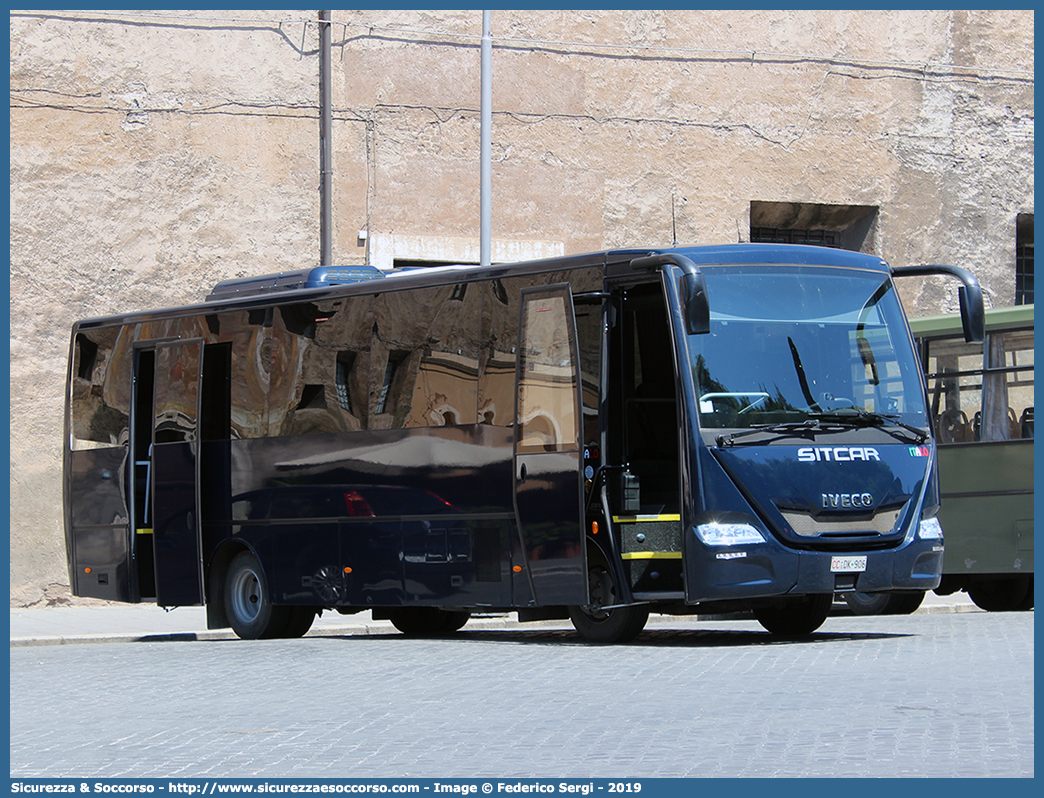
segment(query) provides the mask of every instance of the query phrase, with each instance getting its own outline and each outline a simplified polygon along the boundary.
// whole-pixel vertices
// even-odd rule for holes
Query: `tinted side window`
[[[520,299],[521,282],[517,278],[510,280],[494,280],[481,284],[484,300],[482,311],[482,345],[480,363],[478,422],[496,426],[509,426],[514,422],[515,364],[517,352]]]
[[[426,335],[414,385],[410,412],[405,426],[450,426],[475,423],[477,410],[479,335],[482,296],[479,285],[463,284],[436,289],[437,309]]]
[[[130,374],[130,331],[123,328],[112,327],[77,333],[74,343],[70,386],[72,445],[74,449],[85,449],[126,444],[129,438]]]
[[[518,452],[568,451],[578,448],[579,424],[577,398],[578,369],[575,359],[575,342],[568,287],[555,292],[536,289],[524,294],[520,345],[518,403]]]
[[[459,285],[385,293],[375,300],[372,348],[374,363],[370,378],[372,429],[444,426],[473,424],[476,416],[481,295],[480,285]]]
[[[266,345],[267,331],[271,324],[271,315],[261,311],[236,311],[221,315],[220,330],[223,338],[231,342],[230,423],[232,438],[257,438],[266,435],[268,430],[266,406],[271,364],[271,349]]]
[[[272,376],[268,396],[270,434],[287,435],[356,431],[367,428],[369,406],[367,384],[374,297],[363,296],[311,303],[298,303],[278,307],[271,331]]]
[[[568,283],[574,295],[602,290],[602,268],[593,267],[588,269],[553,272],[493,280],[480,284],[483,294],[479,389],[479,423],[509,427],[514,421],[515,377],[522,289]],[[585,408],[589,399],[593,407],[597,407],[597,383],[599,351],[585,345],[580,354],[585,381]],[[595,325],[595,337],[586,341],[597,341],[600,334],[600,305],[595,305],[596,312],[587,320]]]

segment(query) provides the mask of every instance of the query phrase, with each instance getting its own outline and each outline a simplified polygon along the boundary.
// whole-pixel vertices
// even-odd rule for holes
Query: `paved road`
[[[814,637],[802,642],[774,642],[754,621],[721,621],[650,626],[634,645],[614,647],[584,646],[570,631],[513,629],[465,631],[455,640],[410,640],[398,635],[323,636],[291,641],[198,640],[11,648],[11,776],[162,778],[296,777],[614,777],[924,776],[947,777],[1033,776],[1033,612],[832,618]]]

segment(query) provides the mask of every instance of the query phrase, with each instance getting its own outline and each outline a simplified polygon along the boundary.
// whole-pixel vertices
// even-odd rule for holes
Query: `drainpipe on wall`
[[[331,34],[330,11],[319,11],[319,25],[320,41],[319,45],[320,159],[320,266],[332,266],[332,96],[331,85]]]
[[[481,123],[480,146],[480,265],[489,266],[491,262],[491,80],[491,63],[492,47],[490,33],[490,11],[483,11],[481,49]]]

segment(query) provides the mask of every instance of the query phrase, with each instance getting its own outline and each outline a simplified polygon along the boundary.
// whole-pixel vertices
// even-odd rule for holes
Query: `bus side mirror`
[[[896,267],[891,270],[894,276],[904,276],[946,275],[958,278],[963,284],[959,291],[960,310],[963,330],[966,342],[982,342],[985,338],[985,313],[982,289],[976,278],[968,271],[962,268],[949,265],[934,264],[917,266]]]
[[[710,313],[705,276],[690,258],[679,253],[661,253],[633,259],[630,264],[633,269],[644,269],[661,268],[671,265],[678,266],[682,271],[678,285],[687,334],[707,334],[710,330]]]
[[[960,311],[965,342],[982,342],[985,338],[985,328],[984,305],[981,288],[976,284],[973,289],[966,285],[959,288]]]
[[[684,272],[680,277],[679,291],[683,301],[685,321],[688,334],[705,334],[710,332],[710,313],[705,276],[699,271],[695,272]]]

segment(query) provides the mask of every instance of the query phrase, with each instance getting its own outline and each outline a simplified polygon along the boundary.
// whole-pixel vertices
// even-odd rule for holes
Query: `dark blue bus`
[[[939,265],[893,269],[876,257],[823,248],[767,245],[615,251],[494,267],[450,267],[383,273],[360,267],[299,272],[221,283],[202,304],[77,322],[72,331],[67,399],[64,488],[67,553],[75,595],[164,606],[205,605],[210,628],[230,627],[242,638],[300,637],[323,610],[371,613],[411,635],[451,634],[474,613],[517,612],[520,620],[570,618],[583,639],[600,642],[628,641],[641,631],[650,612],[684,614],[750,610],[772,634],[809,634],[823,624],[835,593],[928,590],[939,585],[943,550],[935,447],[924,381],[892,276],[946,274],[960,278],[967,333],[981,338],[982,298],[978,283],[963,269]]]

